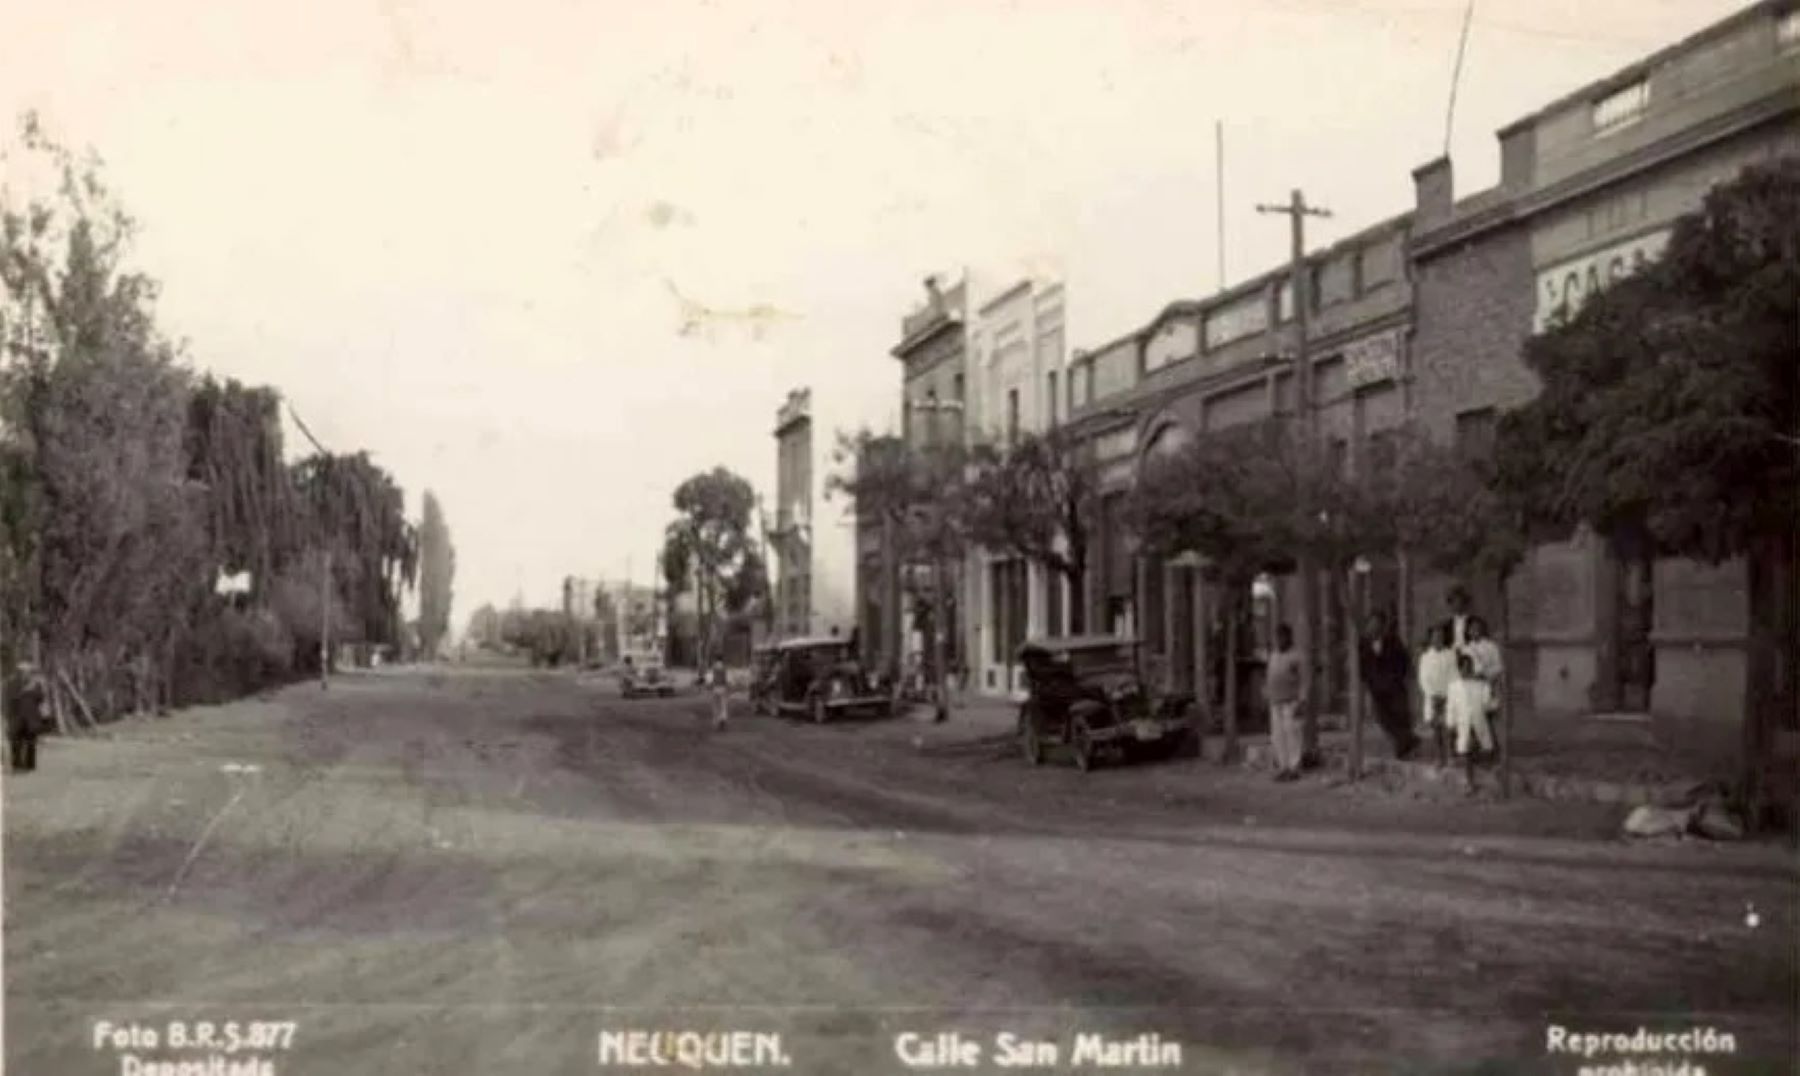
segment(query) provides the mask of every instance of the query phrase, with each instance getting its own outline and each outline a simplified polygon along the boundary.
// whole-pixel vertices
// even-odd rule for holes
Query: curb
[[[1681,799],[1702,778],[1696,777],[1659,783],[1625,782],[1575,776],[1547,774],[1516,769],[1511,773],[1512,795],[1557,802],[1574,802],[1631,807],[1667,804]],[[1365,758],[1363,781],[1379,777],[1396,778],[1403,784],[1430,787],[1462,784],[1465,772],[1459,767],[1439,768],[1435,763],[1396,760],[1391,758]],[[1265,743],[1240,744],[1241,766],[1250,769],[1271,769],[1271,747]],[[1475,779],[1478,790],[1499,794],[1499,773],[1491,766],[1477,769]],[[1327,756],[1326,769],[1347,775],[1348,757],[1335,753]]]

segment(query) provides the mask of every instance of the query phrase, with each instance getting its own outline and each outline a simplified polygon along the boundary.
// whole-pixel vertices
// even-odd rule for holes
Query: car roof
[[[1019,648],[1020,654],[1032,649],[1049,652],[1067,651],[1094,648],[1135,645],[1139,642],[1135,637],[1127,636],[1096,634],[1085,634],[1069,636],[1041,637],[1028,640]]]
[[[776,650],[784,650],[819,648],[829,646],[846,646],[850,642],[847,638],[839,636],[813,636],[787,639],[775,645]]]

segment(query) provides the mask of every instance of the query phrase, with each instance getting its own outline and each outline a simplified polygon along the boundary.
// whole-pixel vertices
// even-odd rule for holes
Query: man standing
[[[1396,759],[1405,760],[1417,748],[1417,738],[1412,728],[1408,703],[1409,655],[1385,613],[1377,612],[1370,619],[1366,637],[1361,641],[1359,667],[1363,682],[1373,703],[1376,719],[1393,744]]]
[[[1275,649],[1269,656],[1266,673],[1266,691],[1269,707],[1271,742],[1276,764],[1275,781],[1286,782],[1299,779],[1302,761],[1303,739],[1299,710],[1303,681],[1302,658],[1293,646],[1293,632],[1288,624],[1283,623],[1277,628]]]
[[[1470,597],[1467,590],[1460,584],[1452,587],[1447,596],[1447,603],[1452,615],[1443,623],[1449,646],[1455,651],[1462,652],[1469,642],[1468,633],[1468,624],[1472,617]]]
[[[35,771],[37,741],[43,727],[44,684],[35,667],[30,662],[19,662],[10,683],[6,701],[6,720],[11,768],[13,774]]]

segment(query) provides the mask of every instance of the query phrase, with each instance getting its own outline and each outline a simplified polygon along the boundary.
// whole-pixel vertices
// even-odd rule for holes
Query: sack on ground
[[[1624,831],[1627,836],[1646,838],[1684,835],[1688,831],[1696,812],[1692,809],[1680,809],[1641,805],[1632,810],[1624,822]]]

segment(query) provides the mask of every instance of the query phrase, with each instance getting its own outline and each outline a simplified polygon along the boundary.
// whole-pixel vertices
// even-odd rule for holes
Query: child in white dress
[[[1450,730],[1447,714],[1447,702],[1450,686],[1457,676],[1456,653],[1449,645],[1447,632],[1441,625],[1431,629],[1418,663],[1418,681],[1422,696],[1422,711],[1426,726],[1430,729],[1436,746],[1439,766],[1448,765],[1448,735]]]
[[[1492,752],[1494,744],[1488,717],[1491,698],[1490,683],[1478,674],[1475,661],[1466,653],[1457,656],[1457,676],[1449,686],[1446,708],[1450,726],[1455,730],[1455,744],[1457,755],[1464,760],[1468,785],[1473,788],[1476,757],[1474,748],[1477,743],[1483,755]]]

